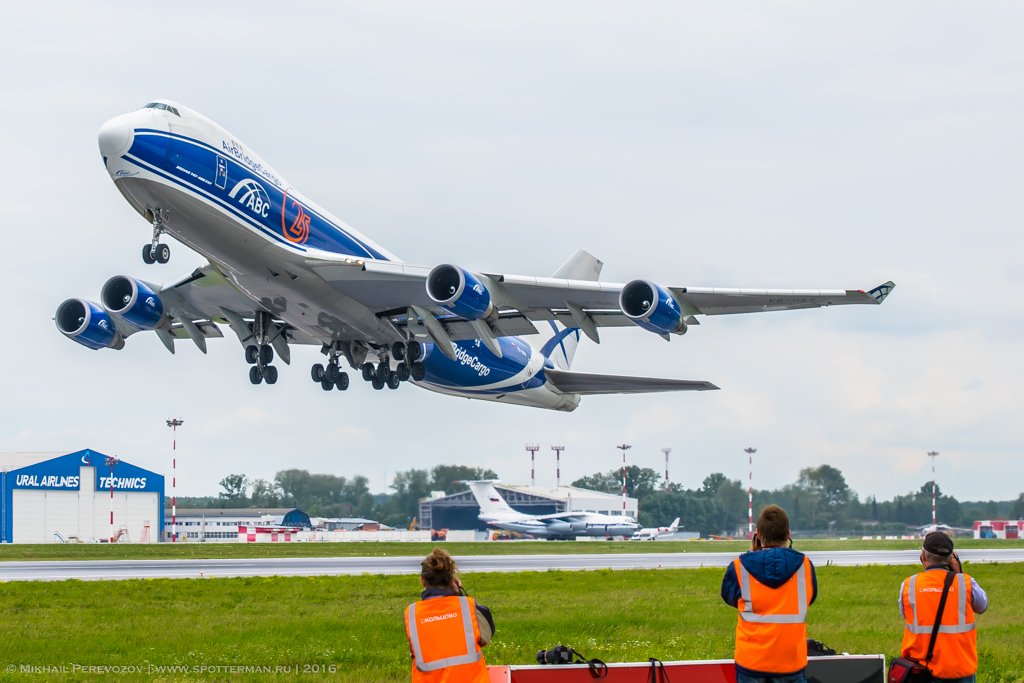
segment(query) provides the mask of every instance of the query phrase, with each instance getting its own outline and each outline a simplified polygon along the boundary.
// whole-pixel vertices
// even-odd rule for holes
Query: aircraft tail
[[[543,355],[551,359],[555,366],[563,370],[570,370],[580,338],[580,330],[576,328],[568,328],[560,323],[550,320],[551,334],[545,342],[542,349]],[[603,263],[595,257],[584,250],[579,250],[552,275],[556,278],[590,281],[595,281],[599,279]]]
[[[467,481],[466,483],[469,487],[481,510],[481,515],[484,516],[498,514],[519,514],[512,508],[507,503],[494,486],[492,481]]]
[[[677,517],[668,528],[668,533],[673,533],[677,531],[679,526],[680,519],[681,518]]]

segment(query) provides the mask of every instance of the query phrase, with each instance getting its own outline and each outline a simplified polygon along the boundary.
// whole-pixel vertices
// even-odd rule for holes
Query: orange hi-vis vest
[[[805,557],[801,566],[785,584],[773,589],[761,583],[746,570],[739,559],[734,560],[734,569],[740,585],[741,597],[737,605],[738,611],[734,660],[742,667],[753,671],[782,674],[798,672],[807,666],[806,621],[807,609],[813,596],[812,571],[809,559]]]
[[[936,678],[960,678],[975,674],[977,670],[977,649],[974,611],[971,606],[971,577],[959,572],[950,587],[940,624],[932,659],[926,664]],[[901,597],[905,619],[905,627],[901,650],[903,655],[923,662],[926,656],[947,572],[939,570],[928,570],[919,573],[904,581],[901,587]]]
[[[405,626],[413,660],[412,671],[412,683],[487,683],[489,679],[487,668],[479,646],[480,632],[477,617],[475,600],[466,596],[443,596],[419,601],[408,606],[405,612]]]

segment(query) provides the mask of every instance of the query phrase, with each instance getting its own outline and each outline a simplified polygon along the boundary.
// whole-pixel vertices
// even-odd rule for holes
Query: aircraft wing
[[[720,389],[715,385],[706,381],[682,380],[657,378],[622,376],[585,373],[552,369],[545,369],[545,376],[559,391],[583,395],[644,393],[678,391],[699,391]]]
[[[567,327],[580,328],[595,341],[599,341],[597,329],[601,327],[627,327],[635,324],[619,308],[619,296],[625,284],[551,277],[524,276],[504,273],[474,273],[485,287],[498,310],[497,318],[487,325],[494,336],[535,334],[534,321],[558,321]],[[362,260],[309,250],[305,263],[338,291],[357,300],[381,315],[388,316],[399,327],[409,326],[415,334],[436,337],[425,323],[428,316],[439,322],[451,340],[478,338],[488,335],[479,322],[462,319],[436,304],[427,294],[426,283],[432,268],[388,261]],[[809,308],[853,304],[881,304],[895,285],[889,282],[868,291],[856,290],[729,289],[725,288],[666,287],[679,306],[688,324],[696,324],[695,315],[715,315]]]
[[[188,275],[159,289],[158,294],[170,318],[170,330],[160,329],[155,330],[166,348],[174,354],[174,339],[191,339],[202,352],[206,353],[206,338],[224,337],[219,325],[228,324],[244,346],[253,336],[253,321],[257,314],[266,314],[271,311],[259,306],[237,289],[211,265],[207,264]],[[290,363],[289,343],[312,344],[320,345],[319,341],[302,333],[270,314],[269,319],[271,343],[284,363]],[[125,337],[139,330],[131,328],[122,330],[123,323],[118,322]]]

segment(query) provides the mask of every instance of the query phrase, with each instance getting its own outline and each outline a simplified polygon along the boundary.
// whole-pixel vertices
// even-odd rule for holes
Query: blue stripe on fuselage
[[[237,161],[227,153],[221,152],[201,141],[171,133],[137,128],[134,142],[126,158],[222,207],[284,246],[295,249],[315,248],[345,255],[383,260],[389,260],[383,254],[350,234],[341,227],[288,194],[269,179]],[[227,162],[226,178],[217,174],[218,158]]]

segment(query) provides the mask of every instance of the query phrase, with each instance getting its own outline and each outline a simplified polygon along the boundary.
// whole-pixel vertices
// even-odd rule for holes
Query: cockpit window
[[[167,111],[175,115],[181,117],[178,111],[175,107],[158,102],[152,102],[147,104],[146,104],[144,108],[149,108],[163,110]]]

